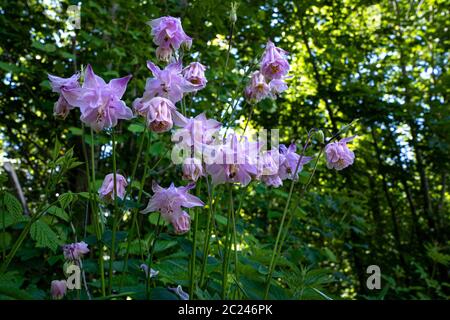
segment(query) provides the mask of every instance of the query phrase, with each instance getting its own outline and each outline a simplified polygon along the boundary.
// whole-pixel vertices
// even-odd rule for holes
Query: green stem
[[[229,197],[230,201],[227,219],[227,224],[225,238],[224,260],[223,267],[222,291],[222,299],[224,300],[226,299],[228,275],[229,265],[230,261],[231,244],[232,236],[230,233],[232,212],[234,211],[233,204],[232,184],[231,186],[230,184],[229,189],[230,196]]]
[[[5,259],[0,269],[0,274],[3,274],[7,269],[12,260],[20,247],[27,236],[30,230],[33,223],[40,219],[43,215],[49,208],[59,202],[58,201],[57,199],[56,201],[47,206],[41,211],[37,214],[33,216],[30,220],[25,226],[21,233],[8,254]]]
[[[205,236],[205,240],[203,254],[203,258],[200,277],[200,286],[202,287],[204,283],[205,279],[206,271],[207,260],[209,251],[211,234],[211,227],[212,221],[214,217],[213,205],[212,202],[213,192],[211,184],[209,182],[208,177],[206,177],[209,205],[209,217],[207,221],[206,231]]]
[[[196,254],[198,226],[198,210],[194,209],[194,219],[193,240],[191,257],[190,272],[190,280],[189,295],[191,300],[195,299],[194,298],[195,276],[196,258]],[[201,187],[201,179],[200,181],[197,188],[197,195],[201,194],[200,193]]]
[[[153,258],[154,251],[156,244],[158,238],[161,230],[160,226],[161,214],[162,213],[158,213],[158,218],[155,230],[153,243],[152,244],[150,251],[147,265],[148,267],[147,279],[146,284],[146,291],[147,299],[151,298],[150,297],[150,290],[149,290],[151,278],[151,273]]]
[[[112,129],[112,146],[113,168],[113,181],[114,185],[113,187],[114,203],[114,207],[111,216],[113,222],[112,229],[111,251],[110,251],[109,274],[108,273],[109,279],[108,294],[111,295],[112,289],[113,264],[115,257],[115,248],[116,234],[117,216],[121,216],[117,212],[117,199],[116,172],[117,168],[116,163],[116,145],[114,129]]]
[[[139,236],[138,238],[140,242],[140,236],[137,222],[138,210],[140,209],[136,208],[132,210],[132,221],[130,230],[129,234],[127,238],[127,245],[124,263],[124,276],[128,269],[129,253],[132,239],[134,236],[135,227]],[[148,170],[149,156],[149,150],[151,146],[151,136],[146,133],[143,137],[147,138],[148,142],[147,144],[146,151],[144,159],[144,171],[140,183],[140,187],[138,195],[137,202],[140,202],[142,197],[143,189]],[[143,253],[141,249],[141,258],[143,261]],[[122,280],[120,285],[122,287]]]
[[[266,286],[264,296],[265,301],[268,297],[270,289],[272,277],[277,260],[277,254],[281,237],[284,231],[284,226],[289,207],[290,207],[290,203],[292,196],[293,190],[295,185],[296,179],[294,178],[291,183],[287,201],[284,209],[281,221],[280,226],[276,239],[269,266],[269,270],[266,282]],[[294,173],[297,172],[305,153],[307,147],[309,143],[311,138],[312,130],[308,133],[308,137],[303,149],[296,166]]]
[[[89,182],[89,192],[91,201],[92,217],[93,222],[97,240],[99,251],[98,263],[99,263],[101,282],[101,287],[102,297],[106,296],[106,287],[104,269],[104,253],[101,230],[99,223],[99,213],[96,201],[95,200],[95,195],[93,191],[95,188],[96,175],[95,166],[95,156],[94,133],[91,127],[90,132],[91,142],[90,147],[91,165],[91,169],[92,181]]]

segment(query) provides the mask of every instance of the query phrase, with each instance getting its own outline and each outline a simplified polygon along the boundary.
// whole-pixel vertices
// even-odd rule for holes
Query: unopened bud
[[[234,24],[237,20],[237,13],[238,3],[233,2],[231,5],[230,16],[230,21]]]
[[[322,130],[319,130],[315,132],[314,137],[319,143],[324,144],[325,140],[324,134]]]

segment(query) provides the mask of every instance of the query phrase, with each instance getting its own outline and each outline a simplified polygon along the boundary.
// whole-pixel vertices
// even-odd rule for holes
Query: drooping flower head
[[[145,90],[143,98],[147,99],[154,97],[163,97],[168,99],[175,103],[179,101],[183,98],[184,93],[191,92],[201,89],[201,84],[195,85],[185,79],[182,74],[182,67],[181,62],[176,62],[169,64],[166,68],[162,70],[150,61],[148,61],[147,66],[153,74],[154,78],[149,78],[146,83]]]
[[[175,233],[179,235],[186,233],[190,230],[190,225],[191,219],[188,213],[184,211],[180,212],[182,213],[176,215],[171,221],[174,228]]]
[[[119,119],[130,120],[133,116],[132,112],[121,99],[126,90],[127,84],[131,77],[131,75],[122,78],[112,79],[108,84],[100,77],[95,74],[91,66],[89,64],[86,69],[84,81],[82,87],[69,90],[62,90],[63,95],[70,105],[74,105],[79,107],[82,114],[80,119],[86,124],[97,131],[116,126]]]
[[[52,91],[60,94],[58,101],[54,105],[54,115],[64,119],[68,116],[69,111],[76,107],[76,106],[69,104],[61,92],[67,90],[75,89],[80,87],[79,81],[79,74],[77,73],[68,78],[63,78],[48,74],[49,81],[52,88]]]
[[[154,194],[151,198],[147,206],[141,213],[145,214],[151,212],[159,211],[165,220],[173,224],[183,212],[182,207],[189,208],[197,206],[204,206],[204,203],[198,198],[188,193],[188,191],[194,188],[195,184],[191,183],[186,186],[176,187],[173,183],[167,188],[161,188],[158,184],[154,183],[152,187]]]
[[[296,146],[293,142],[288,148],[284,145],[280,145],[279,149],[282,156],[283,160],[280,164],[279,175],[282,180],[289,179],[297,179],[299,174],[303,168],[303,166],[313,159],[312,157],[306,156],[301,157],[300,155],[296,153]]]
[[[108,201],[113,201],[115,196],[114,191],[114,175],[115,174],[111,173],[107,175],[106,175],[102,184],[102,185],[98,191],[99,193],[100,198],[101,198]],[[128,184],[125,177],[119,174],[116,174],[116,189],[118,197],[123,200],[124,198],[127,184]]]
[[[182,128],[177,130],[174,135],[172,140],[178,143],[180,143],[187,147],[194,147],[194,149],[202,150],[204,145],[208,145],[213,142],[217,133],[220,129],[222,125],[221,123],[213,119],[207,119],[204,112],[195,117],[186,119],[185,123],[181,125]]]
[[[266,98],[270,97],[270,93],[271,93],[270,89],[269,84],[267,84],[266,80],[262,73],[256,70],[252,75],[250,82],[245,89],[244,94],[247,100],[251,103],[256,103]]]
[[[152,34],[154,43],[158,46],[165,49],[171,49],[178,50],[182,44],[183,45],[188,48],[190,48],[192,44],[192,38],[186,35],[183,29],[181,23],[181,19],[169,16],[165,16],[160,18],[152,20],[146,23],[152,28],[151,33]]]
[[[258,159],[258,164],[257,168],[258,170],[257,179],[261,180],[265,184],[268,186],[278,187],[282,185],[282,180],[279,174],[280,164],[284,163],[285,159],[283,155],[280,154],[278,150],[274,149],[262,153]]]
[[[269,80],[276,79],[280,79],[284,77],[289,72],[290,66],[287,60],[286,56],[286,52],[282,49],[275,46],[273,42],[269,40],[264,51],[261,62],[261,73]]]
[[[212,176],[212,183],[216,185],[229,182],[238,183],[244,186],[248,185],[253,177],[256,177],[257,173],[256,158],[254,159],[253,155],[256,156],[256,150],[253,143],[249,143],[247,139],[240,141],[235,133],[231,137],[227,137],[227,141],[222,145],[215,148],[215,153],[214,157],[208,158],[208,162],[206,165],[206,172]]]
[[[147,125],[153,132],[160,133],[168,131],[172,128],[174,123],[179,126],[185,125],[186,121],[185,117],[180,113],[178,112],[176,107],[170,100],[160,97],[148,98],[142,97],[144,98],[137,98],[133,103],[133,107],[135,111],[146,119]]]
[[[183,174],[183,179],[188,180],[195,182],[201,177],[205,175],[204,171],[203,166],[200,159],[195,158],[186,158],[183,162],[182,168]]]
[[[353,151],[348,148],[347,143],[353,140],[357,136],[353,136],[348,138],[344,138],[339,141],[334,142],[330,143],[325,146],[325,154],[327,162],[327,168],[332,169],[341,170],[353,164],[355,156]]]
[[[182,300],[189,300],[189,294],[183,291],[183,290],[180,284],[175,288],[171,288],[169,287],[168,289],[173,292]]]
[[[152,278],[156,277],[159,273],[159,271],[155,270],[152,268],[150,268],[150,275],[149,274],[149,266],[146,264],[141,264],[140,267],[144,272],[147,279],[150,276],[150,278]]]
[[[70,261],[79,261],[81,257],[85,254],[89,252],[88,246],[85,242],[81,241],[81,242],[69,244],[63,246],[63,253],[65,258]]]
[[[51,283],[51,294],[53,299],[57,300],[61,299],[65,296],[67,289],[67,285],[66,280],[53,280]]]
[[[205,88],[206,84],[207,84],[207,80],[205,76],[205,70],[206,70],[205,66],[198,62],[191,62],[187,67],[183,69],[182,73],[185,79],[189,82],[194,85],[199,85],[199,88],[195,91]]]

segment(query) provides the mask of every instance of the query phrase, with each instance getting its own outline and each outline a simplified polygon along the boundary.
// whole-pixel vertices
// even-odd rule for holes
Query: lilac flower
[[[216,149],[215,156],[207,161],[206,170],[212,177],[212,183],[216,185],[221,183],[232,182],[239,183],[244,186],[248,185],[253,177],[257,175],[256,159],[251,158],[253,153],[252,146],[246,139],[242,142],[238,140],[237,135],[233,134],[224,145]]]
[[[182,73],[185,79],[194,85],[199,85],[200,87],[195,91],[205,88],[206,84],[207,84],[207,80],[205,76],[205,70],[206,70],[205,66],[198,62],[191,62],[187,67],[183,69]]]
[[[79,261],[81,257],[85,254],[89,252],[88,246],[84,241],[76,243],[68,244],[63,246],[63,252],[64,256],[67,260],[74,261]]]
[[[77,73],[68,78],[63,78],[48,74],[49,81],[52,88],[52,91],[60,94],[58,101],[54,105],[54,115],[60,117],[65,120],[70,110],[76,107],[68,103],[61,92],[67,90],[75,89],[80,87],[79,81],[79,74]]]
[[[265,78],[261,72],[255,71],[252,75],[249,85],[245,89],[244,94],[246,98],[249,103],[256,103],[270,96],[271,93],[269,85],[267,83]]]
[[[154,43],[161,48],[178,50],[183,44],[186,48],[190,48],[192,44],[192,38],[186,35],[182,27],[180,19],[168,16],[167,16],[152,20],[146,23],[152,27],[151,34],[152,34]]]
[[[168,131],[172,128],[174,123],[179,126],[183,126],[187,120],[182,114],[178,112],[174,104],[169,100],[165,98],[159,97],[155,97],[153,98],[137,98],[133,103],[133,107],[136,112],[137,113],[145,118],[146,118],[147,125],[153,132],[159,133]]]
[[[278,94],[283,92],[288,89],[288,87],[286,83],[283,79],[274,79],[270,81],[269,86],[272,96],[276,96]]]
[[[339,141],[327,144],[325,147],[325,154],[327,162],[327,167],[331,169],[341,170],[353,164],[355,156],[353,151],[348,148],[347,143],[353,140],[357,136],[353,136],[348,138],[344,138]]]
[[[177,294],[178,297],[182,300],[189,300],[189,294],[183,291],[183,290],[180,284],[175,288],[171,288],[169,287],[168,289],[173,292]]]
[[[67,289],[67,285],[66,280],[53,280],[51,283],[51,294],[53,299],[57,300],[61,299],[65,296]]]
[[[188,213],[184,211],[182,211],[182,212],[174,216],[171,221],[174,228],[176,234],[180,235],[186,233],[190,230],[190,225],[191,219]]]
[[[280,79],[284,77],[288,73],[290,66],[286,58],[286,52],[282,49],[275,46],[274,43],[269,40],[266,46],[265,52],[263,54],[261,62],[261,72],[266,78],[270,80],[275,79]]]
[[[148,265],[144,264],[142,264],[141,263],[140,267],[144,272],[147,279],[149,275],[149,269]],[[157,271],[151,268],[150,271],[150,278],[152,278],[156,277],[159,273],[159,271]]]
[[[186,158],[183,162],[182,168],[183,174],[183,179],[188,180],[195,182],[201,177],[206,175],[205,174],[203,168],[203,167],[200,160],[196,158]]]
[[[114,192],[114,175],[115,174],[111,173],[107,175],[106,175],[102,184],[101,188],[98,190],[100,198],[110,201],[114,200],[115,195]],[[116,189],[118,197],[123,200],[124,198],[127,184],[128,184],[125,177],[119,174],[116,174]]]
[[[283,155],[281,155],[277,149],[267,151],[260,155],[258,163],[258,173],[257,178],[268,186],[278,187],[282,185],[282,180],[279,174],[280,163],[283,163],[285,159]]]
[[[186,147],[194,147],[194,150],[202,150],[204,145],[208,145],[212,143],[216,134],[221,128],[221,123],[213,119],[207,119],[205,113],[202,113],[193,118],[186,119],[186,121],[181,127],[183,128],[176,131],[172,140],[180,143]]]
[[[101,77],[94,74],[92,67],[89,64],[86,69],[84,82],[82,87],[69,90],[62,90],[63,95],[70,105],[74,105],[79,106],[82,114],[80,119],[95,130],[99,131],[105,128],[114,127],[117,123],[119,119],[123,119],[130,120],[133,116],[132,112],[121,99],[126,90],[127,84],[131,77],[131,75],[122,78],[112,79],[107,85]]]
[[[188,193],[189,190],[195,187],[195,184],[191,183],[186,186],[179,187],[175,187],[173,183],[167,188],[163,188],[154,183],[152,188],[154,193],[145,209],[140,212],[144,214],[150,212],[159,211],[164,219],[172,224],[174,219],[178,218],[178,215],[182,213],[182,207],[189,208],[197,206],[204,206],[204,203],[198,198]]]
[[[279,171],[279,175],[282,180],[289,179],[297,179],[300,172],[305,164],[312,160],[312,157],[304,156],[301,159],[300,164],[299,161],[301,156],[296,153],[296,146],[293,142],[288,148],[284,145],[280,145],[280,153],[283,157],[283,161],[280,165]]]
[[[181,73],[182,71],[182,66],[180,62],[171,63],[166,68],[162,70],[150,61],[148,61],[147,66],[153,74],[154,78],[149,78],[146,83],[144,95],[144,99],[155,97],[163,97],[168,99],[175,103],[181,100],[184,93],[196,91],[200,89],[202,85],[195,85],[186,80]]]

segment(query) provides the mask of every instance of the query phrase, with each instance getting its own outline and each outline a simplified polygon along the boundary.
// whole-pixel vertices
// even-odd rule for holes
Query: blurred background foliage
[[[85,165],[76,165],[54,184],[54,194],[47,199],[41,195],[48,185],[56,138],[60,141],[56,156],[63,157],[73,145],[73,156],[83,163],[82,140],[83,131],[76,110],[64,121],[56,120],[52,113],[57,96],[50,90],[47,73],[68,77],[90,62],[97,74],[107,79],[133,74],[124,98],[128,105],[142,94],[146,79],[151,75],[145,65],[146,60],[155,60],[155,50],[146,21],[164,15],[180,16],[185,32],[194,39],[192,50],[184,56],[184,62],[198,61],[207,66],[208,86],[188,102],[188,113],[196,114],[203,112],[232,126],[243,126],[252,112],[249,130],[279,128],[282,142],[305,139],[308,128],[324,128],[328,137],[349,122],[358,118],[357,127],[347,134],[359,134],[352,146],[356,155],[355,164],[342,172],[328,171],[322,158],[310,187],[293,214],[291,226],[275,276],[279,278],[279,285],[272,288],[271,297],[293,299],[446,299],[450,296],[449,269],[450,259],[449,218],[450,123],[449,18],[450,2],[446,0],[239,1],[228,65],[225,69],[230,29],[229,17],[231,2],[211,0],[193,1],[81,1],[81,29],[72,31],[67,24],[67,7],[77,1],[1,0],[0,5],[0,89],[0,165],[10,163],[16,172],[30,212],[36,211],[43,201],[53,202],[60,194],[86,192]],[[261,288],[287,196],[288,185],[278,189],[252,184],[242,190],[235,188],[235,208],[240,208],[238,219],[239,281],[231,280],[235,298],[261,298]],[[36,298],[47,298],[50,280],[62,278],[62,255],[57,245],[75,240],[73,230],[83,235],[87,202],[80,193],[67,207],[58,206],[42,221],[53,232],[36,230],[20,250],[10,269],[0,279]],[[289,52],[292,69],[289,91],[276,101],[266,100],[252,110],[240,100],[231,114],[232,97],[241,95],[246,76],[261,54],[268,38]],[[192,234],[177,238],[167,231],[155,251],[155,268],[160,271],[158,287],[188,285],[188,261],[192,244]],[[164,186],[180,179],[180,168],[170,163],[170,134],[152,135],[152,146],[146,151],[151,168],[144,190],[150,193],[153,179]],[[221,276],[220,240],[225,228],[228,199],[218,197],[215,237],[211,247],[215,254],[208,262],[208,285],[195,291],[196,298],[217,298]],[[118,125],[118,169],[129,177],[143,125],[136,120]],[[139,266],[139,245],[145,246],[156,222],[153,216],[139,216],[143,241],[132,239],[130,272],[118,292],[136,291],[136,279],[143,279]],[[98,134],[93,142],[86,136],[87,144],[94,143],[98,183],[111,169],[111,145],[107,134]],[[18,197],[13,178],[2,168],[2,209],[21,215],[23,211],[10,196]],[[8,251],[23,225],[17,215],[15,223],[2,222],[1,240],[3,252]],[[368,265],[379,265],[382,273],[382,290],[367,290]],[[98,289],[97,262],[87,258],[85,268],[90,286]],[[175,298],[164,290],[154,290],[154,298]],[[206,209],[199,212],[200,231],[205,229]],[[125,220],[119,237],[126,238],[130,222]],[[301,181],[305,183],[313,166],[306,166]],[[196,192],[206,202],[206,188],[199,186]],[[309,154],[317,153],[320,147],[314,144]],[[122,267],[119,259],[114,267],[119,273]],[[87,231],[85,240],[95,246]],[[143,175],[141,163],[138,168],[138,178]],[[197,236],[201,244],[204,234],[200,232]]]

